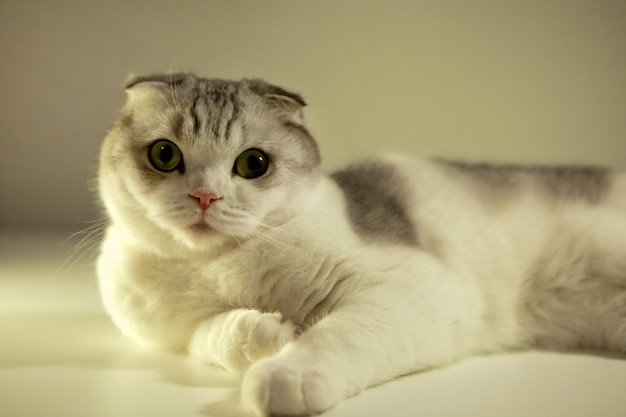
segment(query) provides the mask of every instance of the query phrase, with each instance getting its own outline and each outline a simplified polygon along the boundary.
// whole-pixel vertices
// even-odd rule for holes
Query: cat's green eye
[[[158,170],[164,172],[169,172],[179,167],[182,162],[182,154],[179,148],[169,140],[161,139],[152,144],[149,150],[149,159],[151,164]]]
[[[269,165],[268,159],[265,153],[257,149],[250,149],[245,151],[237,158],[233,169],[235,174],[247,179],[259,178],[267,172]]]

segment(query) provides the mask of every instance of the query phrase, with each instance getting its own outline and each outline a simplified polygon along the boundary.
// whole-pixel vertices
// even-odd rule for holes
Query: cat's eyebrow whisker
[[[170,100],[166,99],[168,98],[164,96],[162,92],[157,90],[156,93],[158,96],[168,108],[171,106]]]
[[[172,100],[169,100],[162,92],[157,90],[156,93],[161,100],[165,105],[166,109],[170,110],[171,108],[175,111],[180,111],[181,107],[179,102],[177,100],[175,87],[173,87],[174,100],[174,104],[172,106]],[[166,123],[169,121],[165,120],[163,121]]]
[[[170,88],[172,89],[173,95],[174,107],[176,111],[180,111],[182,108],[178,95],[178,90],[177,85],[173,82],[172,77],[172,73],[170,70]]]

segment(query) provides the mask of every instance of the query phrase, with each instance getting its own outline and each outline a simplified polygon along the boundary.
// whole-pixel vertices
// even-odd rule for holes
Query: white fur
[[[597,206],[574,202],[556,203],[533,191],[532,184],[507,200],[491,200],[434,162],[387,156],[412,186],[410,219],[417,225],[421,248],[364,242],[351,228],[341,190],[327,177],[316,178],[282,201],[280,222],[244,239],[198,238],[171,231],[177,225],[158,226],[150,212],[151,201],[133,202],[135,193],[125,192],[105,178],[101,184],[106,205],[113,217],[97,266],[105,306],[123,333],[141,342],[177,350],[243,374],[242,402],[257,414],[317,414],[367,387],[410,372],[445,365],[467,355],[539,345],[551,348],[590,347],[626,351],[626,176],[615,176],[609,198]],[[278,210],[269,206],[260,211],[264,214]]]

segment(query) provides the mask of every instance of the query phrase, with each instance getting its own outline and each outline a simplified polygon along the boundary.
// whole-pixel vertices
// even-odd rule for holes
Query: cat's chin
[[[191,249],[203,251],[216,249],[231,240],[228,236],[213,228],[209,225],[203,222],[198,222],[180,229],[176,234],[178,239]]]
[[[185,235],[190,237],[194,239],[199,239],[204,240],[213,238],[214,239],[220,235],[216,230],[206,223],[202,222],[198,222],[186,227],[185,227],[183,231]]]
[[[188,227],[188,229],[191,233],[198,234],[214,234],[216,233],[214,229],[209,226],[208,224],[199,222],[192,225]]]

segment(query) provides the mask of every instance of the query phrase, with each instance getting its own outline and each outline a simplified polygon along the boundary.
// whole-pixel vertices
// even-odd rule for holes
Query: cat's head
[[[173,238],[192,247],[200,248],[232,238],[239,240],[255,236],[265,228],[287,220],[294,210],[293,206],[320,178],[320,158],[317,144],[303,125],[302,108],[305,104],[301,97],[260,80],[230,81],[198,78],[191,74],[166,74],[134,78],[126,84],[128,98],[119,118],[103,143],[100,158],[99,182],[100,196],[113,221],[130,229],[132,233]]]

